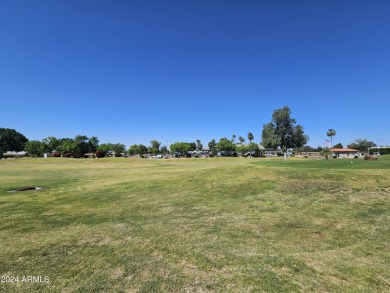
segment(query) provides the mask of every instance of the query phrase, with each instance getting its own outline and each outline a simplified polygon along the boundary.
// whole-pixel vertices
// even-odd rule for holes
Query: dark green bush
[[[388,148],[379,148],[379,153],[382,155],[390,154],[390,147]],[[372,148],[371,147],[370,152],[371,155],[375,153],[376,152],[378,152],[378,149],[376,148]]]
[[[95,152],[97,158],[100,158],[105,157],[106,154],[105,151],[99,150],[97,150],[96,153]]]

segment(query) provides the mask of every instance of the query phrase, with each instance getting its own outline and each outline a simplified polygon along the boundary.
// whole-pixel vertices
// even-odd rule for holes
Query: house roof
[[[359,150],[348,148],[334,148],[332,149],[331,150],[331,151],[336,152],[359,152]]]

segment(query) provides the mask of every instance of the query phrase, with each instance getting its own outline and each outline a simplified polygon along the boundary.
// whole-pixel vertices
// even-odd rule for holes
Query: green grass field
[[[0,277],[0,292],[390,292],[390,156],[382,156],[378,161],[350,160],[270,159],[236,158],[150,160],[146,159],[69,159],[61,158],[0,160]],[[39,186],[42,190],[10,193],[6,191],[21,186]],[[48,277],[48,282],[21,282],[27,276]],[[7,276],[18,277],[20,281],[11,283]]]

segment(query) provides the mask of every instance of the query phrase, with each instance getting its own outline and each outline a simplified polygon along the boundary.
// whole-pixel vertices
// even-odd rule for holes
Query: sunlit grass
[[[85,160],[53,158],[39,159],[1,160],[0,195],[1,220],[0,265],[1,276],[49,276],[50,283],[0,283],[0,291],[9,292],[160,292],[185,291],[189,292],[238,291],[271,292],[334,291],[385,292],[390,290],[389,245],[390,211],[390,157],[383,156],[379,161],[371,162],[360,160],[320,160],[232,158],[153,160],[129,159],[107,159]],[[5,191],[19,186],[40,186],[42,190],[11,193]]]

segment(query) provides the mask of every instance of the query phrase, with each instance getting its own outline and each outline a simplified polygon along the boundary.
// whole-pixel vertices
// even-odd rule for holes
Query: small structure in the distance
[[[370,154],[377,155],[390,154],[390,146],[375,146],[377,147],[372,147],[368,148],[368,153]]]
[[[361,154],[359,150],[348,148],[333,148],[330,151],[333,153],[333,157],[336,158],[360,158],[361,156]]]
[[[14,151],[8,151],[4,153],[3,152],[3,157],[6,158],[19,158],[27,156],[28,152],[24,151],[18,151],[20,152]]]

